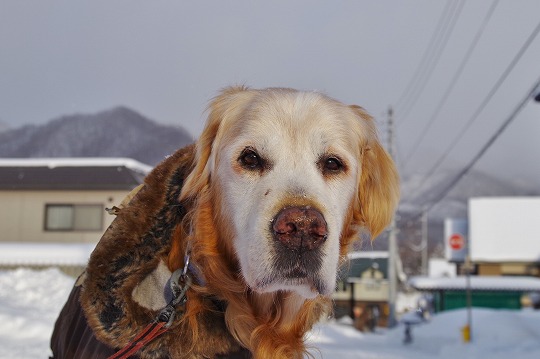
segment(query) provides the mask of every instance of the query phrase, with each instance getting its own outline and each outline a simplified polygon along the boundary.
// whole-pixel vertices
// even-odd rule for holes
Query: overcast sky
[[[183,126],[195,137],[202,131],[206,103],[222,87],[233,84],[244,84],[254,87],[278,86],[321,91],[346,103],[361,105],[376,117],[384,133],[387,107],[395,107],[398,159],[403,174],[429,170],[447,148],[452,149],[443,165],[456,166],[468,162],[513,110],[540,76],[540,35],[531,39],[528,47],[523,47],[540,22],[540,0],[467,1],[457,0],[361,1],[146,1],[0,0],[0,121],[13,128],[24,124],[41,123],[65,114],[97,112],[118,105],[128,106],[159,122]],[[531,101],[475,168],[506,179],[521,180],[540,179],[540,105]],[[523,53],[478,116],[472,117],[521,49]],[[471,119],[472,124],[461,138],[456,137]],[[429,130],[420,138],[428,123],[433,120]]]

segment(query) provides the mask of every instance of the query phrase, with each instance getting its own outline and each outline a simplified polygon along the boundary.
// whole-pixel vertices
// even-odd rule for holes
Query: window
[[[347,292],[348,290],[348,283],[343,280],[338,280],[336,284],[335,292]]]
[[[87,204],[83,205],[61,204],[47,204],[45,208],[45,231],[101,231],[103,227],[103,205]]]

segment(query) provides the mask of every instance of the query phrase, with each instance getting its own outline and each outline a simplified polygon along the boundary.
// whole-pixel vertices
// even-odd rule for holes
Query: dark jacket
[[[171,273],[168,267],[168,255],[171,248],[171,240],[182,225],[182,220],[187,212],[187,205],[178,201],[183,182],[192,165],[194,150],[192,145],[180,150],[157,166],[147,177],[143,186],[125,208],[121,209],[111,225],[104,234],[91,256],[86,271],[79,278],[57,320],[51,340],[51,347],[54,359],[94,358],[106,358],[125,346],[152,321],[171,299],[168,283]],[[198,316],[198,338],[194,340],[189,323],[182,321],[185,306],[176,307],[176,317],[169,330],[152,341],[138,352],[135,357],[143,359],[152,358],[248,358],[252,355],[237,343],[227,329],[222,308],[209,297],[205,305],[212,309]]]

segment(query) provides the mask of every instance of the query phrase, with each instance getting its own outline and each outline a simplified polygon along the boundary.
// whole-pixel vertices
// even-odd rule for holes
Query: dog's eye
[[[341,162],[336,158],[327,158],[325,162],[325,169],[332,171],[339,171],[343,166]]]
[[[329,157],[323,158],[320,163],[320,166],[323,172],[328,173],[336,173],[344,171],[345,167],[345,166],[339,158],[332,156]]]
[[[254,150],[250,148],[245,148],[239,157],[239,161],[242,166],[243,167],[250,170],[258,170],[262,168],[263,168],[263,161],[260,157],[255,150]]]

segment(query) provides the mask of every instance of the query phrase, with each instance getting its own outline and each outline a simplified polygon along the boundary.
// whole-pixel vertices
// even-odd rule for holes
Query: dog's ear
[[[377,137],[375,125],[372,117],[362,108],[358,106],[349,106],[365,125],[363,131],[365,136],[361,143],[360,154],[361,152],[361,172],[358,191],[359,200],[360,222],[369,230],[372,239],[378,235],[387,227],[391,220],[399,200],[399,176],[393,160],[381,145]]]
[[[240,105],[243,101],[252,91],[244,86],[226,88],[216,97],[211,101],[208,107],[209,115],[204,129],[196,144],[196,150],[193,168],[191,172],[185,181],[181,195],[181,199],[194,198],[208,186],[212,169],[215,163],[215,156],[212,155],[220,139],[223,135],[224,129],[231,118],[238,116],[240,109]]]

